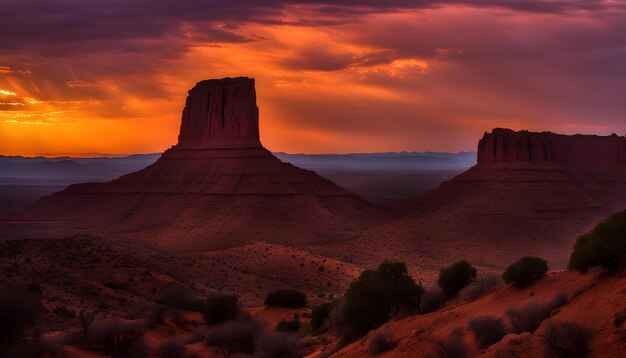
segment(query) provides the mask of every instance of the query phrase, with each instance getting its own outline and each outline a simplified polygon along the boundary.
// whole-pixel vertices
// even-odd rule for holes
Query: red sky
[[[626,1],[523,0],[411,1],[283,0],[252,1],[150,0],[73,1],[4,0],[0,7],[0,155],[79,155],[160,152],[175,143],[186,91],[199,80],[229,76],[256,77],[262,141],[272,151],[316,153],[395,151],[449,151],[474,150],[481,133],[496,127],[576,133],[626,134]]]

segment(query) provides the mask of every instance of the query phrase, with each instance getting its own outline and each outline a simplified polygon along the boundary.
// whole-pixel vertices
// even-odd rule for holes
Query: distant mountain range
[[[289,154],[281,152],[273,153],[283,161],[288,162],[300,167],[312,170],[341,169],[363,169],[361,170],[374,169],[378,170],[385,169],[391,170],[438,169],[445,169],[468,168],[476,163],[476,152],[461,152],[457,153],[437,152],[395,152],[373,153],[327,154]]]
[[[152,154],[139,154],[122,157],[96,157],[90,158],[60,157],[40,157],[0,156],[0,184],[51,184],[66,185],[79,182],[96,182],[107,181],[128,173],[142,169],[155,162],[161,156],[160,152]],[[328,154],[291,154],[279,152],[273,154],[281,160],[303,168],[315,171],[358,170],[422,170],[468,168],[476,163],[476,152],[445,153],[441,152],[398,152],[376,153]]]

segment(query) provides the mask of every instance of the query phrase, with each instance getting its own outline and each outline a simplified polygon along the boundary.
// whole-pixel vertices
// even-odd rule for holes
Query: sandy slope
[[[501,342],[483,350],[476,348],[473,335],[467,328],[468,320],[473,317],[487,315],[503,316],[508,307],[519,306],[531,301],[545,302],[551,300],[557,293],[565,293],[569,299],[568,303],[553,313],[552,319],[574,321],[588,328],[594,333],[590,342],[591,356],[600,357],[617,357],[626,355],[626,327],[615,327],[613,321],[615,314],[623,312],[626,307],[626,276],[613,276],[600,278],[595,274],[582,275],[568,272],[552,272],[544,279],[522,290],[503,286],[488,294],[472,302],[458,300],[435,312],[419,316],[413,316],[391,322],[370,333],[367,337],[348,346],[331,357],[359,357],[368,356],[367,349],[369,342],[377,332],[391,332],[394,341],[398,343],[398,347],[379,356],[382,357],[436,357],[434,339],[443,338],[456,329],[461,329],[464,342],[470,349],[470,356],[500,357],[521,356],[544,356],[547,348],[540,336],[547,322],[545,320],[535,334],[528,333],[507,335]]]

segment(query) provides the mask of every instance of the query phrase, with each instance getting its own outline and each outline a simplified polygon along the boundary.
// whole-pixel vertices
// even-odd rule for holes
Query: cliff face
[[[182,115],[178,146],[180,148],[261,147],[259,139],[258,108],[256,104],[255,79],[244,77],[200,81],[189,92]]]
[[[512,162],[516,161],[537,162],[545,161],[560,165],[626,165],[626,137],[615,136],[575,135],[570,136],[546,132],[541,133],[497,128],[490,133],[485,133],[478,145],[478,163]]]

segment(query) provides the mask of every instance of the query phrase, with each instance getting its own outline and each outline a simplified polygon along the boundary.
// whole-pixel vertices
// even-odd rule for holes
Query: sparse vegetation
[[[476,278],[477,272],[475,268],[465,260],[457,262],[446,268],[441,269],[437,283],[442,290],[446,298],[453,298],[459,291],[470,283]]]
[[[403,309],[418,309],[424,290],[422,286],[415,283],[407,271],[405,263],[399,262],[393,262],[385,261],[375,270],[367,270],[361,273],[358,279],[351,283],[345,296],[341,309],[341,317],[346,330],[345,334],[350,337],[360,337],[372,329],[378,327],[388,321],[391,315],[396,314]]]
[[[278,323],[275,328],[276,331],[283,332],[298,332],[300,329],[301,325],[300,321],[298,317],[293,318],[295,319],[289,320],[283,320]]]
[[[486,276],[482,276],[462,289],[459,294],[462,299],[470,301],[476,299],[481,296],[498,286],[501,282],[500,278],[491,274]]]
[[[207,345],[219,348],[224,356],[228,357],[236,353],[246,354],[250,354],[254,353],[254,348],[259,334],[260,328],[258,324],[251,320],[235,320],[221,323],[210,328],[206,340]]]
[[[574,322],[551,319],[545,326],[541,335],[546,343],[554,353],[563,358],[581,358],[586,357],[589,352],[588,343],[592,335],[590,330]]]
[[[512,332],[515,333],[529,332],[534,333],[544,319],[549,318],[552,311],[566,303],[567,299],[565,295],[559,294],[551,301],[546,303],[530,302],[522,306],[516,307],[510,307],[505,311],[512,328]]]
[[[528,256],[524,257],[508,267],[502,276],[505,282],[513,285],[518,288],[523,288],[528,286],[532,283],[544,277],[548,270],[547,262],[539,257]]]
[[[138,352],[143,352],[144,348],[140,340],[148,327],[147,322],[141,321],[127,321],[119,319],[103,319],[94,322],[85,341],[86,347],[90,350],[99,352],[117,357],[127,354],[129,356],[139,356]]]
[[[469,349],[465,344],[460,329],[454,329],[449,335],[442,339],[434,339],[435,347],[435,351],[438,357],[445,358],[465,358],[469,356]]]
[[[391,332],[387,331],[382,332],[377,332],[370,340],[368,346],[368,351],[370,355],[377,355],[390,350],[397,347],[397,343],[394,342],[392,336]]]
[[[614,214],[604,221],[595,226],[591,231],[579,237],[574,246],[574,250],[569,261],[568,268],[585,273],[592,267],[598,267],[613,272],[626,268],[626,240],[624,240],[626,229],[626,210]]]
[[[470,320],[468,327],[474,335],[478,347],[482,349],[490,346],[495,343],[499,342],[506,334],[506,332],[502,318],[493,316],[483,316],[481,317],[477,317]]]
[[[311,313],[311,317],[310,324],[312,329],[314,333],[320,333],[323,327],[329,316],[331,311],[336,304],[330,302],[326,302],[321,304],[314,307]]]
[[[282,290],[274,291],[268,294],[265,300],[265,305],[270,306],[279,306],[289,308],[305,307],[307,303],[306,295],[298,290],[290,289],[284,289]]]
[[[209,328],[206,340],[207,345],[218,348],[224,356],[230,356],[234,354],[254,355],[261,358],[271,358],[275,357],[296,358],[301,356],[297,341],[292,335],[286,335],[282,333],[270,332],[265,331],[259,323],[251,319],[247,318],[224,322]]]
[[[420,309],[421,313],[426,313],[433,312],[442,307],[445,302],[445,297],[440,287],[438,286],[433,286],[426,289],[422,297],[420,304]]]
[[[212,325],[230,320],[236,319],[239,316],[240,312],[239,300],[237,296],[233,295],[219,294],[215,294],[208,297],[202,312],[205,320],[208,325]]]
[[[90,311],[81,310],[78,316],[81,327],[83,333],[83,337],[86,337],[88,333],[89,328],[95,319],[96,312]]]

